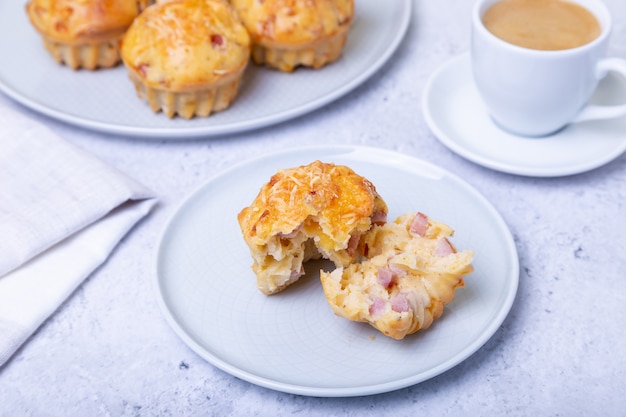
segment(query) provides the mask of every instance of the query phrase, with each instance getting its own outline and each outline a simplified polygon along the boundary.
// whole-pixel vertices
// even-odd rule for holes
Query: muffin
[[[231,0],[232,5],[236,8],[250,34],[252,41],[252,57],[255,63],[289,72],[300,66],[319,68],[338,59],[343,50],[354,13],[354,0],[241,0]]]
[[[408,213],[398,218],[395,222],[375,227],[366,236],[362,243],[367,259],[362,262],[339,268],[331,272],[320,271],[320,277],[325,295],[335,314],[353,321],[366,322],[391,338],[400,339],[421,329],[427,329],[443,312],[444,306],[452,301],[457,288],[464,286],[464,276],[473,271],[472,263],[473,253],[467,250],[459,252],[450,241],[453,231],[449,226],[432,220],[422,213]]]
[[[233,8],[225,0],[178,0],[158,3],[147,8],[132,24],[123,38],[121,52],[122,58],[139,97],[146,100],[154,112],[161,111],[169,117],[180,116],[187,119],[195,116],[205,117],[214,112],[228,108],[236,98],[241,80],[250,57],[250,38]]]
[[[64,64],[74,69],[84,68],[89,70],[116,66],[120,61],[120,40],[127,29],[133,21],[150,2],[146,0],[30,0],[26,7],[26,11],[32,24],[42,37],[45,48],[57,62]]]
[[[278,171],[263,187],[251,205],[242,209],[238,216],[238,222],[253,259],[252,269],[256,273],[258,290],[268,295],[279,292],[298,280],[305,273],[303,263],[310,259],[324,258],[333,261],[336,266],[347,266],[362,256],[358,249],[364,247],[361,241],[373,226],[386,222],[387,206],[371,182],[345,166],[315,161],[308,165]]]

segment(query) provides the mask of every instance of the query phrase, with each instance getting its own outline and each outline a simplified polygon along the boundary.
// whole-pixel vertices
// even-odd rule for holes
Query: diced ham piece
[[[410,305],[407,298],[405,294],[400,293],[392,297],[390,301],[391,301],[391,306],[393,311],[400,313],[409,311],[410,307]]]
[[[141,63],[136,67],[137,73],[138,71],[141,76],[141,77],[146,78],[147,74],[147,70],[150,66],[150,64],[146,63]]]
[[[424,213],[418,212],[414,218],[410,226],[410,232],[418,235],[424,237],[425,233],[428,228],[428,218]]]
[[[352,235],[351,236],[348,242],[348,244],[346,250],[350,256],[354,256],[356,253],[360,239],[361,234],[357,233],[356,233]]]
[[[256,30],[260,35],[268,37],[273,37],[275,30],[275,22],[276,18],[273,16],[268,19],[269,20],[263,21],[258,21],[256,24]]]
[[[223,46],[224,44],[224,37],[218,34],[212,34],[210,39],[213,46],[219,48]]]
[[[373,213],[371,217],[371,221],[374,225],[375,224],[381,225],[386,223],[387,219],[387,213],[384,211],[378,211],[374,213]]]
[[[383,287],[387,289],[391,286],[396,282],[396,277],[394,273],[393,273],[391,269],[380,267],[378,270],[377,280]]]
[[[373,316],[378,315],[382,313],[386,305],[386,301],[384,299],[380,298],[375,298],[369,308],[369,314]]]
[[[439,239],[434,250],[433,251],[433,255],[442,257],[455,253],[456,251],[452,245],[448,240],[446,237]]]

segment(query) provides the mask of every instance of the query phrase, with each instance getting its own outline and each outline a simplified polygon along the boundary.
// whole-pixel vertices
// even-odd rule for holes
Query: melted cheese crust
[[[31,0],[26,6],[26,10],[31,22],[38,32],[51,39],[68,44],[81,44],[96,43],[120,37],[131,24],[141,11],[137,0]]]
[[[283,47],[290,45],[297,46],[314,42],[324,38],[328,38],[348,29],[354,14],[354,0],[232,0],[231,2],[237,10],[255,43],[270,47],[276,46]]]
[[[347,243],[353,230],[365,231],[371,227],[370,217],[377,210],[386,210],[384,203],[371,182],[347,167],[316,161],[309,165],[280,171],[272,177],[268,183],[263,186],[252,205],[243,209],[238,217],[246,241],[258,245],[263,245],[271,238],[279,234],[288,235],[301,226],[316,230],[323,245],[329,249],[342,249]]]
[[[207,84],[230,81],[240,76],[248,62],[250,54],[250,38],[245,28],[228,2],[221,0],[180,0],[156,4],[146,9],[133,23],[123,38],[121,54],[126,67],[146,85],[152,88],[180,92],[194,91],[206,88]]]

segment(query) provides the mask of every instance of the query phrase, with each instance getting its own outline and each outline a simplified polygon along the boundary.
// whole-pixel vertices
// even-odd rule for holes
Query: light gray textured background
[[[58,311],[0,371],[0,416],[32,415],[37,416],[182,416],[205,415],[228,416],[301,416],[462,415],[624,416],[623,394],[626,390],[626,357],[622,350],[625,344],[626,294],[623,272],[626,268],[626,154],[597,170],[562,178],[530,178],[500,173],[468,162],[442,146],[430,132],[421,114],[421,97],[426,79],[436,68],[469,48],[469,19],[472,2],[468,0],[416,1],[411,29],[392,61],[369,81],[344,98],[316,112],[283,124],[253,132],[195,141],[145,141],[93,133],[44,118],[20,107],[24,112],[45,122],[57,133],[155,190],[161,201],[159,208],[124,240],[107,263],[93,274]],[[482,349],[457,367],[424,383],[390,393],[362,398],[310,398],[276,392],[246,383],[218,370],[193,353],[171,330],[160,311],[152,288],[154,251],[159,233],[179,202],[200,184],[232,164],[263,153],[306,144],[338,143],[376,146],[416,156],[452,171],[477,188],[500,211],[515,237],[521,264],[520,287],[514,307],[499,331]],[[619,0],[606,1],[616,19],[610,54],[626,58],[626,3]]]

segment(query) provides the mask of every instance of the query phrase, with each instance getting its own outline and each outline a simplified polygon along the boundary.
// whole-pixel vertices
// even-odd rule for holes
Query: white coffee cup
[[[626,77],[626,60],[615,58],[605,58],[612,26],[611,15],[601,0],[569,0],[582,6],[595,15],[601,26],[601,33],[595,40],[582,46],[570,49],[548,51],[523,48],[504,41],[492,34],[483,24],[482,16],[489,7],[500,0],[477,0],[472,13],[471,62],[475,83],[489,113],[497,125],[513,134],[525,136],[545,136],[556,132],[569,124],[588,120],[612,118],[626,114],[626,105],[608,106],[591,105],[587,104],[601,79],[610,71],[614,71]]]

